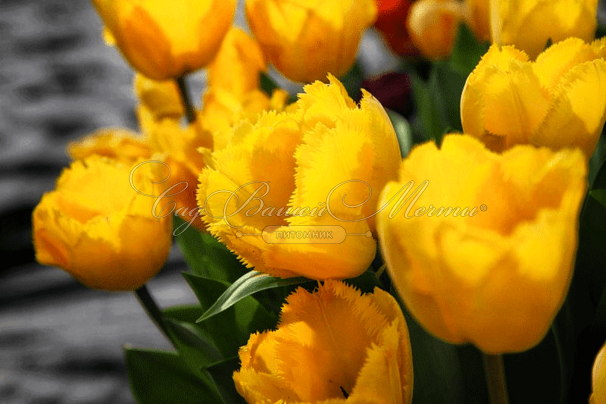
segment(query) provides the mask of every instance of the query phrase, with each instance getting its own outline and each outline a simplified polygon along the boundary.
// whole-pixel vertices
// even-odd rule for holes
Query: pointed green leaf
[[[413,142],[412,133],[411,128],[407,120],[402,116],[394,111],[390,110],[386,110],[389,117],[396,133],[402,157],[407,156],[412,146]]]
[[[164,351],[137,349],[126,347],[124,349],[130,385],[133,396],[138,404],[198,404],[202,403],[217,404],[222,404],[213,385],[206,384],[192,372],[178,353]]]
[[[210,235],[202,233],[192,226],[186,227],[188,224],[179,218],[175,217],[176,241],[184,257],[186,262],[194,274],[205,276],[211,278],[230,282],[231,283],[247,272],[246,268],[228,248]]]
[[[257,300],[250,296],[246,296],[228,309],[221,311],[218,315],[203,322],[199,322],[195,325],[202,328],[208,334],[223,357],[230,357],[236,355],[239,348],[246,344],[251,333],[274,328],[277,322],[277,316],[267,311]],[[203,309],[208,309],[228,290],[229,284],[225,282],[214,280],[184,272],[184,276],[192,288],[199,300]]]
[[[290,285],[295,285],[312,281],[309,279],[301,277],[283,279],[277,278],[254,271],[250,271],[231,285],[203,315],[197,322],[204,321],[220,313],[229,308],[241,300],[257,292],[268,289],[273,288]]]
[[[479,42],[471,30],[464,24],[460,24],[454,49],[449,62],[453,69],[466,76],[470,74],[480,61],[482,56],[488,51],[489,43],[485,43]]]
[[[213,381],[218,390],[220,395],[225,403],[234,404],[245,404],[246,402],[239,394],[236,389],[233,379],[233,373],[240,368],[240,359],[236,356],[227,360],[202,369]]]

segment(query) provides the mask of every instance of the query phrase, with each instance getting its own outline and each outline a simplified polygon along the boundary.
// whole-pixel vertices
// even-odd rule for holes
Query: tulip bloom
[[[178,77],[201,68],[211,62],[217,52],[226,33],[231,25],[237,2],[233,0],[177,0],[173,1],[151,0],[93,0],[93,3],[123,56],[134,68],[151,79],[164,80]]]
[[[355,0],[344,2],[337,0],[309,1],[298,0],[294,1],[272,0],[246,0],[247,18],[251,29],[269,60],[283,75],[292,80],[300,82],[310,82],[325,78],[328,72],[340,77],[348,72],[354,62],[358,47],[363,31],[374,23],[377,13],[377,7],[374,0]]]
[[[493,45],[468,78],[461,97],[461,118],[464,132],[479,138],[492,150],[499,152],[518,144],[530,144],[547,147],[557,150],[567,147],[580,147],[588,159],[592,156],[606,118],[606,62],[604,58],[604,40],[588,44],[579,39],[572,38],[553,45],[540,55],[535,62],[530,62],[526,54],[509,46],[501,48]]]
[[[606,357],[606,344],[600,350],[595,360],[593,368],[592,377],[592,394],[589,401],[590,404],[602,404],[606,403],[606,365],[604,361]]]
[[[414,44],[427,57],[431,59],[439,59],[447,57],[452,53],[457,35],[459,25],[463,20],[465,16],[464,4],[456,0],[421,0],[414,3],[411,7],[408,17],[407,26]]]
[[[140,193],[153,194],[155,177],[149,166],[142,166],[131,173],[132,166],[99,156],[92,156],[74,163],[60,175],[55,190],[44,195],[33,213],[33,239],[38,263],[62,268],[79,281],[90,288],[114,291],[134,290],[142,286],[160,270],[167,258],[171,243],[172,218],[156,219],[153,209],[154,200]]]
[[[390,182],[383,190],[379,204],[383,208],[378,217],[378,233],[390,275],[396,289],[413,316],[432,334],[450,343],[472,343],[486,353],[493,354],[524,351],[538,344],[546,333],[565,298],[572,275],[576,249],[579,211],[586,189],[586,165],[582,153],[576,149],[568,149],[557,152],[531,146],[518,146],[501,154],[490,152],[476,139],[467,135],[450,135],[445,137],[439,150],[433,142],[417,146],[401,164],[399,182]]]
[[[388,116],[375,98],[365,92],[359,108],[348,96],[340,82],[330,75],[330,85],[319,82],[306,86],[298,101],[280,113],[265,113],[254,122],[242,121],[226,134],[226,146],[213,154],[212,167],[205,168],[200,177],[198,204],[204,209],[209,231],[236,253],[248,267],[283,278],[301,275],[316,279],[343,279],[358,276],[368,268],[376,252],[374,211],[380,190],[389,179],[394,179],[400,157],[396,136]],[[297,241],[296,237],[307,235],[314,238]]]
[[[580,38],[587,42],[593,40],[597,24],[597,14],[598,0],[490,0],[491,30],[493,42],[498,45],[513,45],[517,48],[523,50],[533,59],[544,50],[549,40],[555,43],[571,37]]]
[[[288,297],[282,311],[278,330],[251,335],[247,345],[240,349],[239,354],[242,366],[233,376],[238,391],[249,404],[286,402],[295,404],[312,403],[367,403],[406,404],[412,401],[413,376],[411,351],[408,330],[400,308],[392,296],[378,288],[371,294],[362,295],[352,287],[340,282],[327,281],[312,294],[301,288]]]

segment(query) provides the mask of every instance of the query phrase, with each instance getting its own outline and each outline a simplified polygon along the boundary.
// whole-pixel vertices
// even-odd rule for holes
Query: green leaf
[[[239,394],[236,389],[233,379],[233,375],[234,371],[238,370],[240,366],[240,362],[238,357],[234,357],[227,360],[209,367],[204,368],[203,370],[214,383],[218,390],[220,395],[225,403],[232,404],[245,404],[246,402]]]
[[[489,43],[485,43],[479,42],[468,26],[464,24],[460,24],[452,56],[449,61],[452,68],[465,76],[469,75],[477,65],[481,59],[481,57],[489,50]]]
[[[175,228],[181,231],[176,238],[177,243],[184,256],[186,262],[194,274],[229,282],[233,282],[248,271],[246,268],[228,248],[210,235],[202,233],[192,226],[187,228],[183,227],[185,222],[179,218],[175,217]]]
[[[196,374],[203,367],[223,360],[223,357],[211,340],[210,336],[202,328],[195,325],[170,319],[166,319],[166,324],[179,352],[190,367]]]
[[[267,311],[257,300],[250,296],[246,296],[230,307],[217,315],[204,321],[197,320],[197,326],[202,328],[205,334],[209,336],[224,358],[236,355],[239,348],[246,344],[251,333],[274,328],[277,322],[276,315]],[[229,284],[225,282],[207,278],[188,273],[183,274],[201,303],[203,310],[211,308],[217,300],[228,290]]]
[[[557,403],[561,402],[562,372],[557,342],[553,332],[549,332],[539,345],[522,353],[503,355],[505,367],[508,390],[511,403]]]
[[[369,269],[359,276],[358,277],[344,280],[344,283],[355,287],[364,293],[372,293],[375,287],[381,287],[380,281],[378,280],[374,271]]]
[[[397,300],[401,308],[408,326],[412,351],[414,376],[413,397],[413,404],[451,404],[488,403],[488,397],[481,353],[473,345],[457,346],[446,343],[429,334],[416,322],[392,288],[391,293]]]
[[[268,289],[284,286],[299,284],[312,281],[309,279],[301,277],[283,279],[277,278],[254,271],[250,271],[235,282],[229,287],[203,315],[197,322],[204,321],[220,313],[229,308],[241,300],[257,292]]]
[[[414,74],[411,75],[412,87],[412,94],[417,111],[417,120],[418,130],[424,140],[440,140],[443,128],[447,126],[446,122],[442,122],[435,100],[432,93],[429,88],[429,85],[418,76]]]
[[[263,91],[269,96],[273,95],[273,91],[280,88],[274,80],[265,73],[260,73],[260,86]]]
[[[604,207],[606,208],[606,189],[596,189],[598,190],[593,190],[589,191],[589,195],[591,196]]]
[[[185,362],[178,353],[154,350],[137,349],[126,347],[124,349],[129,380],[132,393],[138,404],[198,404],[202,403],[217,404],[222,404],[213,385],[206,384],[194,375]]]
[[[413,143],[412,133],[411,128],[407,120],[402,116],[396,112],[388,109],[386,111],[390,119],[396,133],[402,157],[406,157],[410,151]]]
[[[192,304],[188,305],[173,306],[166,308],[162,310],[166,318],[181,322],[195,323],[196,321],[205,310],[198,304]]]
[[[354,100],[359,100],[361,96],[360,88],[364,79],[362,70],[358,62],[356,61],[350,70],[343,76],[339,78],[339,79],[345,88],[349,96]]]

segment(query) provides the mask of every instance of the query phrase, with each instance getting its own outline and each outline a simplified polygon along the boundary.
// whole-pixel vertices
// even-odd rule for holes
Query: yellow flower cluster
[[[461,99],[461,119],[465,134],[447,135],[440,146],[432,142],[416,146],[403,161],[391,120],[379,102],[366,91],[357,105],[334,75],[344,75],[352,66],[363,31],[375,21],[378,8],[373,0],[288,1],[247,0],[246,13],[254,38],[231,24],[237,2],[212,0],[92,0],[106,25],[108,37],[138,72],[134,83],[141,134],[118,128],[103,130],[70,145],[68,152],[74,162],[61,174],[54,191],[45,194],[33,214],[33,236],[38,262],[63,268],[88,287],[109,290],[134,290],[144,285],[165,263],[171,244],[172,215],[176,214],[219,239],[248,267],[279,278],[302,276],[320,281],[314,293],[300,288],[285,301],[277,330],[253,334],[239,353],[242,367],[233,377],[239,393],[250,403],[410,403],[412,398],[412,361],[408,330],[397,301],[383,290],[364,295],[339,280],[358,277],[373,264],[379,243],[393,285],[411,314],[430,333],[449,343],[472,343],[487,354],[524,351],[541,342],[565,298],[573,272],[581,203],[587,188],[587,163],[595,149],[606,119],[606,42],[593,40],[597,0],[486,1],[422,0],[413,5],[407,24],[420,49],[431,58],[445,57],[451,51],[459,22],[466,21],[480,38],[496,42],[468,78]],[[291,105],[282,89],[266,95],[259,87],[270,62],[289,79],[310,83]],[[183,75],[206,66],[209,80],[198,110],[189,106]],[[594,368],[594,403],[603,397],[602,351]],[[542,51],[550,38],[555,44]]]

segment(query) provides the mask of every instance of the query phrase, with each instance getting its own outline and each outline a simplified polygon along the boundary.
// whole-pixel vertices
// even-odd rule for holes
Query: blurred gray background
[[[31,242],[31,211],[45,191],[53,190],[55,180],[63,167],[70,164],[64,149],[68,142],[102,127],[125,126],[136,130],[136,120],[133,111],[135,101],[131,90],[132,72],[114,49],[105,46],[100,36],[101,24],[90,2],[85,0],[0,0],[0,404],[81,404],[134,403],[128,385],[121,346],[126,343],[142,347],[170,348],[140,307],[133,294],[92,291],[80,285],[63,271],[35,264]],[[150,284],[150,289],[162,306],[193,302],[195,298],[179,274],[185,267],[175,249],[165,269]]]

